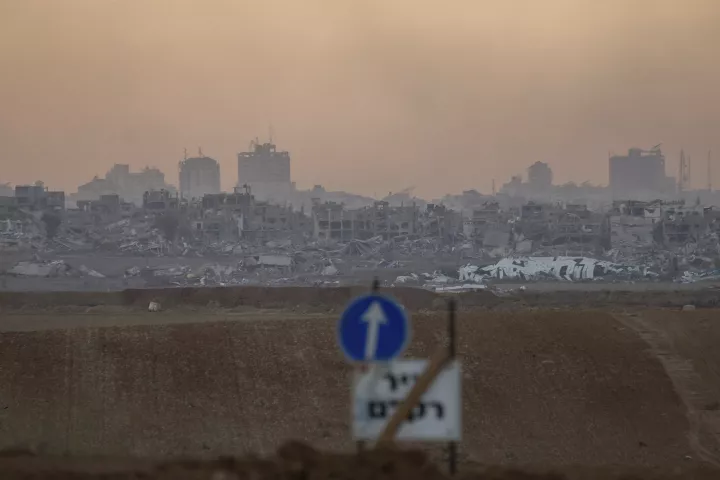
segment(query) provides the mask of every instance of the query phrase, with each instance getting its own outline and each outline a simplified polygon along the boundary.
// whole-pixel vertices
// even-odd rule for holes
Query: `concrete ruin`
[[[33,185],[19,185],[15,187],[15,203],[18,208],[34,211],[45,210],[64,210],[65,206],[65,192],[61,191],[51,191],[41,182],[37,182]]]
[[[155,167],[146,167],[138,172],[131,172],[129,164],[115,164],[107,173],[104,178],[96,176],[89,182],[79,186],[77,193],[71,195],[72,201],[90,201],[97,200],[104,195],[117,195],[124,200],[138,205],[142,205],[144,192],[166,190],[174,194],[175,188],[165,182],[165,174]]]
[[[132,174],[128,165],[115,165],[106,175],[78,188],[76,208],[66,208],[63,192],[51,192],[41,184],[16,187],[11,196],[0,196],[0,247],[3,251],[30,252],[50,257],[66,255],[111,255],[122,257],[184,259],[177,264],[156,266],[149,274],[140,262],[123,270],[123,278],[182,285],[317,282],[324,284],[354,280],[388,271],[388,277],[404,283],[453,289],[464,288],[452,274],[460,265],[514,265],[512,258],[588,258],[617,265],[652,268],[658,278],[686,281],[715,278],[720,261],[720,211],[711,207],[716,192],[682,192],[687,198],[637,198],[662,190],[670,179],[664,175],[664,157],[658,147],[647,151],[632,149],[626,157],[611,157],[615,187],[626,168],[654,169],[643,188],[610,202],[623,189],[577,184],[554,185],[551,164],[537,161],[527,169],[527,182],[518,175],[490,196],[473,189],[427,202],[412,195],[413,187],[389,193],[381,200],[345,192],[328,191],[320,185],[301,192],[292,182],[290,154],[256,140],[247,152],[238,153],[238,185],[233,192],[221,192],[219,162],[202,154],[179,164],[180,191],[166,184],[164,174],[153,167]],[[205,258],[209,262],[191,266],[185,260]],[[73,275],[90,275],[76,264]],[[16,271],[34,271],[33,263]],[[583,274],[578,277],[583,280],[601,277]]]

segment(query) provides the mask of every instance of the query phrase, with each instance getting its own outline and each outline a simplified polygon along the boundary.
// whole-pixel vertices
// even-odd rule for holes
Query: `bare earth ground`
[[[64,307],[53,307],[48,296],[35,301],[36,306],[20,308],[7,297],[0,298],[0,449],[27,447],[48,457],[53,455],[169,458],[178,456],[213,457],[253,452],[267,455],[292,438],[324,450],[349,451],[354,447],[349,436],[349,369],[335,345],[335,324],[340,307],[354,292],[298,289],[281,293],[288,304],[262,309],[249,300],[250,293],[189,292],[171,310],[153,314],[141,308],[148,298],[127,292],[117,304],[97,305],[98,301],[66,302]],[[460,447],[461,468],[478,472],[482,465],[500,465],[660,467],[664,473],[717,465],[720,457],[720,353],[715,346],[720,338],[719,311],[711,308],[681,313],[679,309],[639,308],[631,295],[612,294],[610,306],[593,297],[585,297],[591,308],[568,308],[544,295],[507,300],[513,308],[490,302],[488,297],[463,296],[459,320],[459,351],[463,364],[464,439]],[[394,293],[413,311],[414,337],[408,356],[425,357],[444,339],[445,321],[436,298],[399,290]],[[0,473],[36,468],[44,462],[0,458]],[[260,289],[249,292],[266,300],[279,294]],[[54,460],[44,456],[47,465],[67,465],[68,459]],[[428,451],[434,459],[443,456],[440,448]],[[657,299],[647,292],[641,301]],[[580,302],[568,293],[568,304]],[[709,306],[714,296],[701,297]],[[681,304],[688,299],[677,298],[670,303]],[[396,473],[385,478],[406,478]],[[210,305],[207,296],[218,298]]]

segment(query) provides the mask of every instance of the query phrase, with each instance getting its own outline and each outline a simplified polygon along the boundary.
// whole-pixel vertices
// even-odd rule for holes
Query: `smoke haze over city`
[[[198,146],[220,163],[225,190],[235,185],[236,153],[247,150],[250,138],[266,139],[271,124],[278,147],[293,153],[292,179],[304,188],[316,185],[379,196],[416,184],[418,194],[428,197],[473,188],[489,193],[492,178],[500,184],[536,161],[549,162],[559,183],[570,181],[606,184],[608,151],[623,152],[634,146],[648,148],[661,142],[668,158],[668,174],[674,174],[681,148],[702,159],[710,148],[720,153],[720,105],[716,88],[720,83],[720,3],[710,0],[615,0],[602,2],[581,0],[420,2],[407,0],[322,1],[174,0],[11,0],[0,3],[0,155],[4,180],[17,184],[43,180],[52,187],[70,191],[118,163],[158,166],[174,184],[184,147],[194,154]],[[696,168],[694,182],[704,186],[703,168]]]

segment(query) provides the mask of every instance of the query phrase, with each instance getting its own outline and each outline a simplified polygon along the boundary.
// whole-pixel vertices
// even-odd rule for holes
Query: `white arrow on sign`
[[[386,324],[387,322],[384,312],[379,302],[374,301],[362,316],[361,320],[368,324],[365,349],[365,359],[369,360],[374,358],[377,349],[379,329],[381,324]]]

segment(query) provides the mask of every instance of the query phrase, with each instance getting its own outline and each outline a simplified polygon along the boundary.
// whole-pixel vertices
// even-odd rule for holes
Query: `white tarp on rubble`
[[[716,281],[720,280],[720,269],[712,269],[714,270],[703,271],[701,272],[685,271],[679,280],[682,283],[692,283],[704,281]]]
[[[488,279],[504,279],[523,280],[556,279],[573,281],[594,279],[609,276],[632,277],[645,277],[649,274],[644,267],[615,264],[611,262],[584,257],[511,257],[502,259],[494,264],[483,267],[467,265],[459,269],[459,281],[471,281],[480,283]]]

